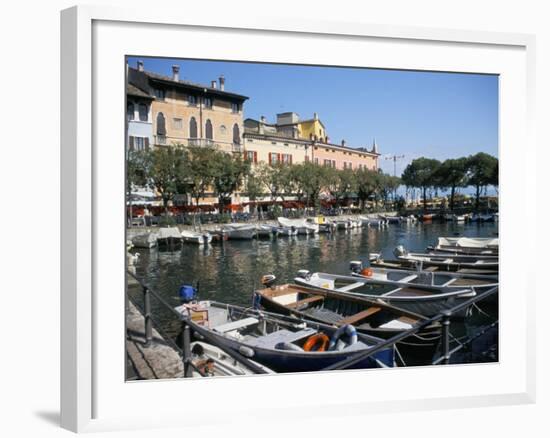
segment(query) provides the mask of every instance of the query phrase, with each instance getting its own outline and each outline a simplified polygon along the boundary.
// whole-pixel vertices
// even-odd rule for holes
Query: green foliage
[[[458,158],[456,159],[448,159],[443,162],[436,173],[437,185],[442,188],[451,188],[450,203],[451,212],[454,208],[456,188],[465,187],[468,183],[467,173],[468,169],[468,158]]]
[[[215,194],[218,196],[221,210],[230,202],[231,196],[242,185],[244,178],[250,173],[250,163],[242,159],[241,155],[232,155],[219,151],[215,151],[212,158],[213,172],[213,176],[212,181]]]
[[[171,146],[157,148],[147,152],[150,163],[148,174],[148,179],[152,187],[161,195],[166,214],[168,211],[168,202],[173,199],[174,195],[181,192],[183,182],[182,179],[182,169],[184,165],[185,157],[182,148]]]
[[[361,204],[361,209],[364,211],[366,203],[368,199],[375,196],[377,191],[379,187],[379,176],[378,172],[365,168],[355,170],[355,178],[358,198]]]
[[[356,191],[357,185],[356,175],[353,171],[346,169],[340,170],[333,168],[326,168],[326,187],[330,194],[337,202],[343,199],[346,200]]]
[[[479,200],[482,188],[491,185],[498,186],[498,159],[486,153],[481,152],[467,158],[468,177],[468,184],[474,186],[476,189],[476,200],[475,205],[476,211],[479,210]]]
[[[438,171],[441,165],[441,164],[438,160],[422,157],[412,161],[405,169],[401,178],[404,184],[410,187],[422,189],[423,196],[424,210],[426,210],[427,198],[427,192],[428,188],[438,187]]]
[[[305,162],[294,166],[292,174],[295,181],[297,192],[300,198],[305,197],[307,207],[311,205],[318,207],[319,197],[320,192],[327,188],[327,178],[328,172],[327,167],[317,165],[310,162]]]
[[[214,158],[217,152],[213,147],[206,147],[190,146],[185,151],[186,160],[185,164],[182,168],[183,173],[181,178],[188,182],[188,189],[190,194],[195,200],[198,207],[200,198],[203,198],[208,188],[213,183],[213,176],[215,171]]]

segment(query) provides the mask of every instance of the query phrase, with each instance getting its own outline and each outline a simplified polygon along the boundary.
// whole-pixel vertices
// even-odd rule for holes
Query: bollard
[[[145,312],[144,318],[145,332],[144,334],[145,338],[145,342],[144,347],[150,347],[152,340],[152,331],[151,304],[150,293],[147,287],[143,286],[144,310],[144,314]]]
[[[444,316],[442,323],[442,335],[443,355],[444,359],[442,364],[449,364],[450,357],[449,348],[450,323],[451,312],[448,310],[441,312]]]
[[[182,344],[184,371],[184,377],[192,377],[192,372],[193,372],[192,368],[190,364],[191,360],[191,346],[190,348],[191,340],[191,331],[189,325],[184,321],[182,324]]]

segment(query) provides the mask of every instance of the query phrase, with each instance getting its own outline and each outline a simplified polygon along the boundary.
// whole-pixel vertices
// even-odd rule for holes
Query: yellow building
[[[153,98],[151,105],[153,144],[157,146],[180,144],[185,146],[194,145],[215,145],[227,152],[242,153],[243,115],[243,104],[249,98],[225,90],[225,79],[222,75],[216,80],[212,80],[208,86],[189,82],[180,79],[180,67],[175,64],[172,68],[172,76],[168,77],[144,70],[143,63],[139,60],[136,68],[128,68],[128,82],[142,90],[146,90]]]

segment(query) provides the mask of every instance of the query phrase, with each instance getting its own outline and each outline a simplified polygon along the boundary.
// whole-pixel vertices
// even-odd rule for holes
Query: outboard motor
[[[407,251],[403,246],[404,245],[399,245],[394,249],[393,253],[395,256],[399,258],[399,257],[407,255],[408,252]]]
[[[302,269],[297,272],[297,276],[304,279],[309,280],[310,276],[311,278],[311,274],[308,270]]]
[[[261,280],[261,284],[266,287],[270,287],[273,286],[276,281],[276,276],[271,274],[266,275],[262,276]]]
[[[350,271],[354,273],[358,273],[362,270],[363,266],[362,261],[350,261],[349,266]]]
[[[371,252],[373,253],[369,253],[369,261],[375,261],[380,259],[381,257],[381,253],[377,253]]]
[[[197,293],[197,289],[191,285],[182,285],[179,290],[179,296],[182,303],[188,303],[196,299]]]

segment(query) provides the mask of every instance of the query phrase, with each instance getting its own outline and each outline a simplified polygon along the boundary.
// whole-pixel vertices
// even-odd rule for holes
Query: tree
[[[388,175],[390,174],[378,173],[378,190],[385,204],[387,204],[390,197],[393,193],[393,199],[396,200],[396,191],[401,184],[401,180],[399,177]]]
[[[296,183],[296,188],[300,198],[305,195],[306,203],[306,207],[313,205],[316,211],[318,206],[319,196],[322,190],[326,188],[327,182],[326,178],[327,172],[327,168],[310,162],[306,162],[293,166],[293,177]]]
[[[126,172],[127,198],[130,209],[129,208],[130,220],[131,225],[133,215],[132,198],[132,191],[135,186],[148,186],[148,176],[150,164],[150,159],[147,151],[130,150],[127,155]]]
[[[426,212],[427,204],[427,190],[432,187],[436,187],[437,183],[436,173],[441,164],[438,160],[422,157],[412,161],[405,169],[401,178],[404,184],[410,187],[413,187],[421,189],[423,198],[423,208]]]
[[[443,162],[437,172],[436,178],[440,187],[450,188],[451,192],[450,197],[450,211],[454,210],[456,188],[465,187],[468,182],[467,178],[468,160],[465,158],[459,158],[457,159],[448,159]]]
[[[255,173],[251,171],[246,178],[245,187],[245,193],[248,197],[251,204],[252,205],[257,208],[256,202],[258,198],[262,197],[264,193],[264,186],[262,182]]]
[[[213,147],[208,147],[191,146],[186,149],[185,155],[186,155],[185,165],[182,169],[184,174],[181,176],[188,182],[189,192],[194,199],[197,207],[199,204],[200,198],[204,198],[205,192],[212,184],[214,172],[214,159],[216,151]]]
[[[337,205],[339,205],[342,199],[346,205],[349,198],[355,190],[356,186],[355,174],[353,171],[345,169],[343,170],[338,170],[334,168],[326,168],[326,186],[328,191],[335,200]]]
[[[367,202],[369,198],[376,194],[379,186],[378,173],[375,171],[364,168],[355,170],[355,176],[357,192],[357,195],[361,205],[361,210],[364,210]]]
[[[183,173],[182,169],[185,159],[182,148],[171,146],[155,148],[153,151],[148,152],[150,163],[149,169],[147,177],[152,187],[161,195],[165,213],[168,216],[168,202],[173,199],[174,195],[182,192],[182,187],[183,183],[182,178]]]
[[[250,173],[250,163],[242,158],[240,155],[231,155],[227,153],[219,151],[215,151],[213,158],[213,184],[214,190],[219,199],[220,211],[224,211],[227,201],[231,199],[231,195],[241,186],[245,177]]]
[[[282,191],[284,183],[282,173],[283,168],[282,164],[277,164],[269,165],[261,161],[256,168],[256,174],[258,179],[266,188],[270,194],[272,201],[275,201]]]
[[[467,158],[468,177],[468,184],[474,186],[476,190],[475,210],[479,212],[479,200],[482,189],[489,185],[498,185],[498,159],[486,153],[481,152]]]

